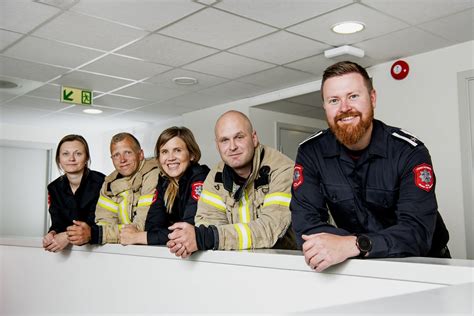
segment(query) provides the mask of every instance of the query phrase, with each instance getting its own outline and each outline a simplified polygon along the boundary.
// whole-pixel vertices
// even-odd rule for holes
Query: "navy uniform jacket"
[[[438,252],[446,246],[449,236],[437,208],[435,192],[435,180],[430,156],[426,147],[417,139],[398,128],[388,126],[380,121],[374,120],[371,142],[359,159],[353,160],[329,129],[316,134],[300,145],[296,161],[290,208],[292,212],[292,221],[299,246],[303,243],[301,235],[326,232],[339,235],[364,234],[370,237],[373,245],[368,257],[385,257],[428,256],[432,245]],[[328,209],[338,227],[328,224]]]
[[[71,189],[67,177],[64,175],[59,177],[48,185],[48,193],[49,211],[51,216],[52,224],[48,231],[54,230],[57,233],[65,232],[68,226],[73,225],[73,220],[77,220],[85,222],[91,227],[91,244],[98,239],[98,229],[95,223],[95,211],[99,196],[101,187],[105,177],[102,173],[85,168],[80,185],[74,194]]]
[[[171,213],[167,212],[165,204],[164,196],[170,180],[165,176],[160,175],[156,190],[156,197],[148,212],[145,224],[145,230],[147,233],[147,243],[150,245],[165,245],[168,240],[168,234],[172,232],[167,228],[177,222],[185,222],[194,225],[194,220],[197,208],[197,203],[201,193],[203,183],[210,170],[206,165],[200,165],[196,163],[188,167],[188,168],[179,180],[179,190],[174,202]]]

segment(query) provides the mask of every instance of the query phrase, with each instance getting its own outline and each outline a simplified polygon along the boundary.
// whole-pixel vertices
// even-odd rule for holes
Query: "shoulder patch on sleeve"
[[[404,130],[401,129],[392,133],[392,136],[402,140],[408,143],[413,147],[415,147],[422,144],[422,143],[417,137],[410,133]]]
[[[427,192],[431,191],[432,188],[434,184],[434,175],[433,170],[431,165],[424,163],[419,165],[418,165],[413,169],[415,185],[419,188]]]
[[[292,185],[294,189],[297,189],[302,183],[303,185],[304,179],[303,170],[303,166],[297,164],[294,166],[293,183]]]
[[[203,181],[199,181],[192,183],[191,195],[194,200],[198,201],[201,195],[203,186]]]
[[[321,130],[313,134],[304,140],[300,143],[299,142],[299,146],[303,145],[303,144],[312,139],[314,139],[320,136],[324,133],[324,130]]]

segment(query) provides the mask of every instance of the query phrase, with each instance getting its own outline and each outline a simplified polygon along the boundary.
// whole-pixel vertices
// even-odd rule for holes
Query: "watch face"
[[[357,239],[357,244],[360,251],[368,252],[371,250],[372,246],[371,240],[366,236],[364,235],[359,235]]]

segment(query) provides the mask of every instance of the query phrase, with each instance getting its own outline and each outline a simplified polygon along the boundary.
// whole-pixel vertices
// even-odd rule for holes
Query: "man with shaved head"
[[[290,224],[290,214],[289,207],[294,162],[272,148],[259,144],[258,137],[248,117],[243,113],[236,111],[228,111],[219,117],[215,126],[216,145],[222,160],[209,174],[204,183],[195,219],[196,227],[186,223],[177,223],[169,228],[173,231],[169,236],[168,248],[178,256],[186,257],[196,250],[218,249],[223,250],[235,250],[265,248],[296,249],[295,239]]]

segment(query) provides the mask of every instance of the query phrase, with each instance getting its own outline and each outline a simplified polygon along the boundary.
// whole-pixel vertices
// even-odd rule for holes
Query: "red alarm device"
[[[409,64],[402,60],[398,60],[392,65],[391,70],[391,74],[394,79],[399,80],[406,78],[409,72]]]

